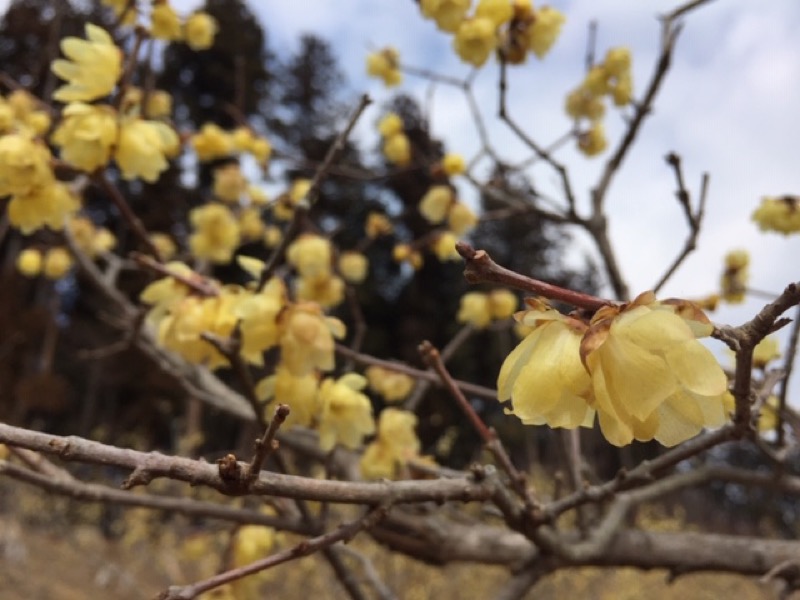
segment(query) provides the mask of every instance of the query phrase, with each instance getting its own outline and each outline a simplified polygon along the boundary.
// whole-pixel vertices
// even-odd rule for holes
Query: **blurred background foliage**
[[[63,434],[72,433],[127,446],[216,457],[250,442],[238,421],[186,397],[181,388],[133,347],[95,359],[85,352],[106,347],[119,340],[102,297],[75,274],[57,282],[23,279],[13,267],[22,236],[2,223],[0,297],[0,421]],[[161,58],[135,74],[134,83],[166,90],[174,97],[174,118],[180,131],[192,132],[208,121],[229,129],[245,123],[271,141],[275,153],[266,179],[285,182],[312,175],[353,107],[358,93],[350,88],[339,66],[334,46],[324,39],[306,34],[293,49],[271,47],[269,32],[242,0],[208,0],[204,7],[221,25],[213,48],[195,53],[182,44],[167,45]],[[421,239],[433,229],[416,211],[421,196],[440,178],[431,168],[450,148],[432,136],[422,109],[416,100],[400,93],[379,108],[400,114],[413,148],[414,163],[400,169],[372,157],[381,156],[377,147],[352,139],[323,187],[306,225],[328,234],[342,251],[356,247],[362,239],[366,215],[373,211],[391,214],[396,224],[394,237],[378,239],[365,250],[371,264],[369,279],[355,292],[367,325],[362,351],[381,358],[398,359],[421,368],[416,346],[425,338],[441,349],[462,327],[454,321],[461,295],[468,290],[460,262],[442,262],[427,254],[423,267],[415,273],[391,259],[393,244]],[[67,35],[81,35],[85,21],[112,25],[111,13],[92,2],[14,0],[0,21],[0,61],[4,94],[17,84],[41,98],[51,93],[56,83],[48,65],[59,52],[57,40]],[[561,260],[571,240],[567,232],[526,213],[483,222],[467,237],[474,246],[487,249],[498,263],[525,274],[590,293],[601,286],[591,262],[577,270]],[[156,184],[128,183],[109,173],[150,230],[168,232],[185,251],[188,236],[187,213],[210,196],[211,170],[215,165],[177,161]],[[797,508],[788,500],[727,485],[666,501],[667,508],[689,500],[684,518],[705,522],[713,530],[744,532],[766,528],[788,536],[797,534]],[[461,468],[477,458],[478,441],[443,389],[431,387],[419,407],[422,450],[447,466]],[[497,402],[472,399],[484,418],[498,429],[520,465],[537,465],[557,479],[563,476],[565,442],[559,431],[521,426],[516,419],[506,418]],[[454,376],[493,388],[502,360],[518,340],[508,325],[474,332],[448,363]],[[588,479],[610,477],[620,468],[660,451],[657,446],[639,444],[619,451],[601,440],[593,431],[581,432],[593,472]],[[122,255],[137,248],[118,215],[100,191],[89,191],[86,206],[93,220],[109,228],[117,237]],[[504,165],[492,165],[492,186],[524,194],[536,185]],[[762,455],[736,448],[715,453],[712,460],[757,467]],[[141,273],[125,272],[120,283],[133,298],[149,280]],[[270,252],[258,243],[244,245],[240,252],[265,258]],[[336,314],[354,331],[353,315],[345,303]],[[481,196],[480,209],[488,214],[499,207],[487,196]],[[228,280],[243,276],[230,266],[215,273]],[[732,513],[719,511],[719,503],[736,508]],[[39,232],[44,242],[55,233]]]

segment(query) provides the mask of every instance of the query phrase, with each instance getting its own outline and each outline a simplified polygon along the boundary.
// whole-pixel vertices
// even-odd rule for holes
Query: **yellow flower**
[[[489,309],[493,319],[505,319],[511,317],[516,311],[518,303],[517,297],[510,291],[506,289],[497,289],[491,291],[488,296],[489,302]]]
[[[304,199],[305,199],[311,187],[311,179],[301,178],[293,181],[289,194],[292,205],[297,205]]]
[[[459,175],[465,172],[466,167],[464,159],[462,155],[453,153],[447,153],[442,160],[442,168],[448,176],[452,176]]]
[[[363,376],[353,373],[348,373],[336,380],[329,378],[323,380],[319,390],[319,397],[321,408],[318,430],[321,450],[331,451],[337,443],[351,449],[356,449],[360,447],[365,436],[372,434],[376,430],[372,414],[372,408],[369,398],[361,392],[367,383]]]
[[[200,161],[209,161],[230,155],[234,149],[233,141],[231,136],[214,123],[204,123],[199,132],[193,135],[190,142]]]
[[[328,278],[331,272],[332,248],[329,240],[315,234],[303,234],[290,244],[286,252],[287,262],[295,267],[300,276],[305,279],[315,280]]]
[[[338,263],[338,268],[340,273],[347,282],[354,284],[362,283],[367,276],[369,265],[367,257],[363,253],[355,251],[346,251],[341,253]]]
[[[309,279],[301,276],[297,281],[296,290],[297,298],[300,300],[316,302],[325,309],[333,308],[339,305],[344,300],[345,284],[341,278],[331,274],[324,277]]]
[[[334,348],[334,337],[339,339],[345,336],[345,326],[337,319],[325,317],[319,305],[312,303],[300,303],[290,306],[279,315],[280,332],[281,362],[295,375],[304,375],[314,370],[329,371],[335,367]]]
[[[65,161],[78,168],[88,172],[92,172],[108,163],[111,155],[112,148],[117,141],[118,129],[115,111],[110,106],[94,106],[83,103],[71,103],[63,110],[63,119],[52,135],[52,142],[61,148],[61,156]]]
[[[458,322],[470,324],[478,328],[484,328],[491,322],[491,312],[488,295],[480,292],[468,292],[461,297],[459,310],[456,318]]]
[[[67,249],[63,247],[55,247],[48,250],[43,258],[42,273],[46,278],[55,280],[60,278],[67,274],[73,265],[73,261],[71,256]]]
[[[387,403],[393,403],[398,402],[404,399],[410,394],[413,389],[415,384],[414,379],[407,375],[396,371],[378,366],[371,366],[366,369],[365,373],[370,389],[382,396]]]
[[[149,235],[151,241],[157,249],[162,260],[169,260],[176,254],[177,250],[175,243],[169,235],[161,232],[154,232]]]
[[[49,114],[43,111],[34,111],[27,116],[23,124],[31,131],[34,136],[41,136],[50,129],[51,121]]]
[[[633,94],[632,79],[629,74],[628,76],[621,77],[611,85],[611,93],[615,106],[624,106],[631,103]]]
[[[457,236],[463,236],[470,232],[478,223],[478,217],[469,207],[462,203],[458,202],[452,204],[448,213],[448,228]]]
[[[393,112],[390,112],[385,115],[378,124],[378,129],[381,135],[385,138],[398,134],[403,133],[404,124],[400,116]]]
[[[608,49],[603,64],[607,70],[612,76],[620,78],[630,73],[631,67],[631,56],[630,49],[625,47],[617,47]]]
[[[758,225],[761,231],[775,231],[787,235],[791,233],[800,232],[800,196],[785,195],[780,197],[764,197],[761,204],[754,212],[751,217]]]
[[[115,158],[120,168],[123,179],[130,180],[140,177],[151,184],[157,181],[163,171],[167,169],[169,165],[167,157],[175,156],[179,148],[179,139],[176,133],[170,126],[161,122],[135,118],[124,121],[120,128],[119,141],[115,154]]]
[[[381,412],[378,423],[376,439],[367,447],[361,459],[360,464],[362,475],[367,479],[392,478],[398,474],[399,468],[409,460],[419,455],[420,443],[415,431],[417,423],[417,418],[412,412],[391,408],[386,408]]]
[[[498,42],[493,22],[489,18],[477,17],[462,21],[453,40],[453,45],[456,52],[462,60],[476,67],[482,66],[496,48]]]
[[[753,367],[756,368],[764,369],[768,363],[781,357],[778,340],[772,336],[765,338],[755,346],[753,353]]]
[[[452,232],[442,232],[435,238],[431,249],[440,261],[445,261],[449,260],[458,261],[462,259],[456,250],[455,245],[457,241],[457,237]]]
[[[17,257],[16,265],[19,272],[25,276],[31,278],[38,276],[42,269],[43,259],[42,254],[39,250],[32,248],[26,248]]]
[[[67,224],[76,246],[82,250],[89,258],[94,258],[101,254],[110,250],[116,244],[116,240],[111,232],[102,227],[96,227],[91,220],[86,217],[75,216],[71,218]]]
[[[392,87],[400,84],[402,80],[402,73],[400,72],[399,53],[395,48],[387,47],[378,52],[370,53],[367,57],[367,75],[382,79],[384,83],[387,87]]]
[[[551,427],[575,428],[579,426],[591,426],[594,419],[594,412],[589,405],[592,390],[590,377],[581,362],[580,343],[587,326],[580,321],[564,316],[542,303],[533,301],[530,305],[532,309],[520,314],[521,322],[534,328],[505,360],[498,376],[498,398],[501,402],[511,399],[513,408],[509,413],[518,417],[524,424],[535,425],[547,424]]]
[[[271,225],[267,225],[265,229],[263,237],[263,242],[266,247],[271,249],[277,247],[281,241],[283,236],[282,231],[277,226]]]
[[[541,60],[549,51],[557,39],[559,35],[565,19],[564,15],[556,9],[548,6],[544,6],[535,12],[535,21],[528,31],[529,41],[529,49]]]
[[[581,118],[585,118],[596,121],[602,118],[605,113],[605,106],[601,97],[590,91],[585,86],[580,86],[569,94],[566,99],[565,108],[568,115],[575,119]]]
[[[216,197],[226,202],[233,203],[237,203],[247,188],[247,180],[242,173],[239,164],[235,162],[216,168],[213,173],[214,180],[213,185],[213,192]]]
[[[186,42],[191,49],[196,51],[209,49],[213,44],[214,38],[218,30],[218,26],[216,20],[210,15],[204,12],[195,12],[186,21],[184,27],[184,33]]]
[[[12,194],[31,194],[38,188],[49,185],[55,180],[50,164],[51,156],[49,150],[44,144],[33,141],[27,137],[16,134],[0,136],[0,196]]]
[[[387,216],[381,213],[374,212],[370,212],[367,216],[365,224],[365,233],[368,239],[372,239],[391,234],[393,230],[393,226]]]
[[[235,540],[233,544],[233,567],[240,567],[251,563],[268,555],[271,551],[275,542],[275,532],[273,528],[257,525],[244,525],[237,530]]]
[[[510,0],[479,0],[476,7],[475,16],[487,18],[497,27],[498,27],[511,20],[514,11]]]
[[[629,443],[634,439],[645,441],[655,439],[667,446],[673,446],[697,434],[706,426],[720,426],[725,419],[722,399],[727,387],[727,379],[711,352],[695,339],[701,335],[708,335],[713,328],[701,310],[689,303],[657,303],[652,292],[646,292],[623,308],[607,307],[599,310],[592,321],[592,326],[581,344],[581,355],[592,379],[594,402],[604,436],[614,445],[621,446]]]
[[[154,3],[151,13],[151,36],[156,39],[160,39],[168,41],[176,41],[181,40],[183,34],[179,17],[173,8],[166,2]]]
[[[190,213],[190,221],[195,232],[190,236],[189,243],[191,251],[197,258],[209,260],[214,263],[223,264],[228,263],[240,242],[240,233],[238,223],[231,211],[225,206],[218,204],[211,204],[193,209]]]
[[[734,304],[743,302],[747,291],[749,256],[748,252],[744,250],[736,250],[728,253],[725,258],[725,267],[721,279],[721,294],[723,299],[727,302]]]
[[[164,347],[181,355],[188,361],[197,364],[202,364],[213,370],[228,364],[227,359],[211,344],[201,337],[204,332],[227,338],[233,330],[237,319],[231,309],[235,301],[234,294],[222,294],[214,297],[206,297],[188,296],[170,305],[166,315],[158,324],[158,340]]]
[[[405,166],[409,164],[411,160],[411,151],[410,142],[406,135],[402,133],[397,133],[386,138],[384,142],[382,150],[384,155],[388,161],[398,166]]]
[[[296,375],[283,365],[279,363],[274,375],[267,377],[260,381],[256,387],[256,392],[259,398],[263,401],[274,399],[275,403],[288,405],[291,411],[286,421],[287,426],[311,426],[316,418],[319,411],[318,390],[319,383],[317,373],[311,372],[301,375]]]
[[[46,226],[54,230],[62,230],[68,217],[78,211],[81,205],[78,199],[70,190],[68,186],[60,182],[51,181],[41,186],[34,188],[27,194],[13,196],[8,206],[9,221],[24,234],[28,234],[42,227]]]
[[[122,73],[122,53],[114,44],[112,38],[104,29],[89,23],[84,27],[88,41],[68,36],[60,42],[61,50],[70,60],[58,59],[52,62],[52,71],[60,78],[65,80],[69,83],[57,89],[53,95],[54,99],[63,102],[90,101],[107,96],[112,92]]]
[[[438,27],[444,31],[453,32],[457,30],[459,25],[466,15],[470,8],[471,0],[421,0],[420,5],[423,15],[427,18],[435,20]]]
[[[143,289],[139,296],[140,301],[154,306],[148,313],[148,320],[155,325],[159,324],[162,319],[168,312],[172,306],[189,295],[189,289],[187,285],[168,275],[151,283]],[[169,262],[165,266],[169,272],[185,277],[199,277],[189,266],[179,262]]]
[[[238,220],[242,241],[255,241],[261,239],[264,233],[265,225],[262,219],[260,209],[256,207],[251,206],[242,210],[239,214]]]
[[[441,223],[447,216],[451,206],[455,201],[453,189],[446,185],[435,185],[430,187],[420,201],[419,206],[419,210],[422,215],[429,223],[436,224]]]
[[[393,249],[393,259],[398,262],[407,262],[413,269],[418,270],[422,267],[423,263],[422,255],[419,251],[414,249],[409,244],[396,244]]]
[[[607,146],[607,141],[602,123],[596,121],[592,125],[590,129],[578,135],[578,149],[587,156],[595,156],[603,152]]]
[[[263,353],[267,350],[278,345],[281,333],[278,317],[287,304],[287,297],[285,285],[279,278],[272,278],[262,290],[256,293],[244,292],[238,295],[235,304],[231,307],[232,312],[241,322],[242,339],[241,348],[241,354],[244,359],[252,364],[261,366],[263,362]]]
[[[167,92],[163,90],[152,90],[147,98],[146,116],[153,119],[159,119],[168,118],[172,112],[172,96]]]

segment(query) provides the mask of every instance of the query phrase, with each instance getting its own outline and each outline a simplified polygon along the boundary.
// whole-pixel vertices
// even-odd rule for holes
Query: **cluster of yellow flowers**
[[[604,151],[607,146],[602,119],[605,113],[604,97],[609,96],[615,105],[620,107],[629,104],[632,100],[631,54],[628,48],[618,47],[607,50],[604,61],[591,68],[580,85],[567,95],[565,110],[575,120],[586,119],[591,123],[589,129],[578,136],[578,148],[588,156],[594,156]]]
[[[627,305],[601,307],[588,324],[579,319],[563,315],[540,301],[529,300],[529,310],[517,314],[518,318],[535,329],[506,358],[498,378],[498,397],[502,402],[511,398],[514,414],[526,424],[571,428],[591,426],[597,413],[603,435],[614,445],[623,446],[635,439],[642,441],[657,440],[667,446],[675,445],[697,434],[705,427],[720,426],[725,420],[724,396],[727,389],[726,376],[710,351],[698,342],[696,338],[709,335],[714,328],[697,306],[682,300],[657,302],[652,292],[645,292]]]
[[[399,85],[402,81],[402,74],[400,71],[400,60],[399,53],[395,48],[387,47],[377,52],[370,53],[367,58],[367,71],[368,75],[381,79],[387,87],[391,87]]]
[[[381,396],[388,403],[394,403],[399,402],[406,398],[412,391],[415,384],[414,379],[405,374],[378,366],[369,366],[365,373],[370,389]]]
[[[409,460],[419,456],[420,448],[420,442],[415,432],[417,417],[410,412],[392,408],[387,408],[382,411],[379,418],[376,438],[366,448],[360,460],[360,466],[362,474],[365,479],[390,479],[399,477],[404,466]]]
[[[800,196],[785,195],[778,197],[764,197],[759,207],[754,211],[752,218],[762,231],[776,231],[785,235],[800,232]]]
[[[743,303],[747,291],[749,258],[748,252],[744,250],[734,250],[725,255],[725,269],[721,277],[721,296],[727,302],[734,304]]]
[[[224,130],[214,123],[204,123],[198,132],[191,136],[190,144],[201,162],[205,162],[230,157],[238,153],[248,153],[260,164],[266,164],[271,155],[272,147],[268,140],[255,134],[250,128],[243,126],[229,132]]]
[[[535,10],[531,0],[478,0],[473,13],[469,15],[472,4],[471,0],[420,0],[420,7],[424,16],[435,21],[440,30],[454,34],[453,45],[456,52],[462,60],[476,67],[482,66],[494,51],[498,51],[503,59],[512,64],[520,64],[526,60],[528,53],[532,53],[541,59],[547,54],[557,39],[565,19],[562,13],[547,5]]]
[[[211,47],[218,29],[216,20],[205,12],[199,11],[194,12],[183,21],[167,0],[153,0],[147,3],[152,5],[149,11],[149,17],[150,21],[149,32],[152,38],[172,42],[185,41],[190,48],[197,51],[207,49]],[[101,0],[102,4],[111,8],[115,16],[123,26],[134,26],[143,12],[139,2],[126,0]]]
[[[34,248],[28,248],[19,253],[17,260],[17,269],[25,276],[31,278],[43,275],[45,278],[53,280],[61,278],[67,274],[71,268],[73,263],[71,255],[65,247],[54,247],[49,249],[44,253],[38,249]]]
[[[504,289],[496,289],[488,293],[476,292],[468,292],[460,299],[460,307],[456,318],[458,322],[470,324],[478,328],[485,328],[494,320],[501,320],[511,317],[516,311],[518,304],[518,299],[511,291]]]
[[[404,131],[404,125],[400,116],[395,113],[390,112],[381,120],[378,126],[379,131],[383,138],[382,152],[388,161],[398,166],[405,166],[409,164],[411,160],[411,149],[410,142]]]
[[[419,205],[419,210],[423,217],[431,224],[440,224],[447,220],[447,229],[438,233],[431,243],[431,249],[439,260],[461,260],[455,249],[455,244],[458,238],[465,235],[474,228],[478,221],[477,215],[466,205],[458,201],[453,188],[449,185],[440,184],[432,186],[421,199]]]
[[[331,308],[340,304],[344,297],[345,284],[342,278],[334,274],[332,269],[333,247],[328,239],[315,234],[303,234],[293,241],[287,249],[286,255],[288,263],[295,267],[298,274],[296,285],[296,294],[299,299],[316,302],[326,308]]]

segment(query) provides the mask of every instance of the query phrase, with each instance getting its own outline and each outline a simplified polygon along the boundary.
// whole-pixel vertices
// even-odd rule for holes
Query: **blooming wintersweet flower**
[[[599,121],[595,121],[588,130],[578,135],[578,147],[581,152],[587,156],[592,157],[601,153],[608,147],[603,124]]]
[[[333,308],[341,304],[344,299],[345,289],[344,279],[329,273],[326,277],[312,279],[301,277],[297,280],[296,287],[296,295],[299,300],[316,302],[325,309]]]
[[[491,321],[491,310],[488,295],[480,292],[468,292],[461,297],[459,310],[456,318],[458,322],[463,323],[470,324],[478,328],[485,328]]]
[[[710,351],[697,341],[697,337],[709,335],[713,328],[707,318],[697,307],[682,301],[656,302],[653,292],[646,292],[624,307],[604,307],[597,312],[581,344],[581,356],[592,380],[593,406],[597,411],[602,432],[613,445],[622,446],[634,440],[646,441],[655,439],[667,446],[673,446],[697,434],[706,426],[712,427],[721,425],[725,419],[723,396],[727,388],[726,376]]]
[[[331,265],[333,250],[330,242],[327,238],[314,234],[303,234],[290,244],[286,252],[287,262],[296,268],[302,278],[312,280],[329,278],[331,271]]]
[[[248,183],[238,163],[232,163],[216,168],[213,173],[213,194],[219,199],[229,203],[234,203],[238,202],[247,189]]]
[[[528,30],[529,49],[541,60],[551,49],[559,35],[565,19],[564,14],[549,6],[545,6],[535,11],[535,20],[532,26]]]
[[[454,153],[448,153],[443,158],[441,162],[443,171],[449,176],[453,176],[463,174],[466,169],[466,164],[462,155]]]
[[[517,296],[509,290],[505,289],[497,289],[491,291],[488,296],[489,302],[489,309],[493,319],[505,319],[512,316],[516,311],[518,304]]]
[[[8,214],[10,223],[26,235],[46,226],[54,230],[62,230],[70,216],[79,210],[81,203],[66,184],[52,180],[44,184],[34,188],[25,194],[14,195],[8,205]]]
[[[190,144],[195,151],[199,160],[204,162],[227,156],[234,152],[234,143],[231,135],[213,123],[206,123],[201,126],[200,131],[191,137]]]
[[[436,256],[441,261],[457,261],[462,260],[455,247],[458,239],[452,232],[444,231],[439,234],[431,244],[431,249]]]
[[[200,11],[191,15],[186,21],[184,25],[184,35],[186,42],[191,49],[196,51],[209,49],[213,44],[215,36],[218,30],[218,23],[210,14]]]
[[[403,133],[403,129],[404,125],[401,117],[397,114],[393,112],[388,112],[381,120],[378,124],[378,132],[385,138],[401,133]]]
[[[430,187],[420,201],[419,206],[419,210],[421,214],[429,223],[436,224],[441,223],[447,216],[451,206],[455,201],[454,193],[452,188],[446,185],[435,185]]]
[[[176,132],[168,124],[158,121],[147,120],[136,118],[124,120],[120,128],[118,145],[115,154],[115,159],[119,166],[124,179],[131,180],[140,177],[151,184],[157,181],[163,171],[169,167],[168,158],[176,155],[180,143]]]
[[[389,403],[399,402],[407,397],[414,388],[415,382],[410,376],[390,369],[378,366],[369,366],[365,372],[370,389],[382,396],[385,401]]]
[[[411,146],[408,137],[403,133],[398,133],[385,138],[382,150],[384,155],[388,161],[398,166],[407,166],[411,161]]]
[[[286,422],[288,426],[311,426],[319,411],[318,391],[319,383],[319,377],[313,371],[302,375],[296,375],[283,365],[279,364],[274,375],[262,379],[256,386],[256,393],[261,401],[274,400],[275,403],[288,405],[291,410]]]
[[[55,179],[50,165],[51,157],[50,152],[46,145],[37,142],[26,136],[15,134],[0,136],[0,196],[15,194],[31,194],[37,188],[48,185]]]
[[[415,431],[417,423],[417,418],[414,414],[407,411],[391,408],[387,408],[381,412],[378,422],[376,439],[368,445],[361,459],[360,464],[362,475],[367,479],[393,478],[407,461],[419,455],[420,443]]]
[[[61,156],[65,161],[78,168],[90,173],[107,164],[110,159],[112,148],[117,141],[118,129],[116,114],[110,106],[96,106],[78,102],[69,104],[64,110],[62,120],[52,136],[53,143],[61,148]]]
[[[183,35],[180,18],[172,6],[168,2],[164,2],[154,3],[151,13],[151,34],[153,38],[168,41],[177,41],[182,39]]]
[[[384,83],[387,87],[392,87],[398,85],[402,82],[402,74],[400,70],[399,52],[394,48],[388,47],[377,52],[371,53],[367,56],[367,75],[382,79]]]
[[[763,197],[760,205],[753,213],[751,218],[759,227],[763,231],[773,231],[788,235],[792,233],[800,232],[800,196],[794,195],[785,195],[776,197]]]
[[[318,427],[320,446],[324,451],[331,451],[337,443],[351,449],[356,449],[361,446],[364,437],[375,432],[375,427],[370,400],[362,391],[368,382],[363,376],[353,373],[348,373],[336,380],[327,377],[321,384],[319,391],[320,411]]]
[[[475,13],[477,17],[485,17],[492,21],[495,27],[499,27],[513,18],[514,11],[510,0],[479,0]]]
[[[73,37],[67,37],[61,41],[61,50],[69,60],[59,59],[52,62],[51,69],[58,77],[67,81],[67,85],[63,85],[54,92],[53,98],[62,102],[91,101],[109,95],[115,87],[122,73],[122,54],[119,48],[115,46],[111,37],[104,29],[89,23],[85,28],[87,40]]]
[[[334,351],[335,347],[334,338],[342,339],[346,332],[344,324],[336,318],[325,317],[319,305],[312,302],[304,302],[291,305],[279,315],[281,359],[282,363],[295,375],[304,375],[316,369],[323,371],[331,371],[335,365]]]
[[[345,251],[340,254],[338,265],[338,269],[344,279],[348,282],[354,284],[362,283],[368,274],[369,264],[367,257],[363,253],[356,251]]]
[[[478,224],[478,216],[465,204],[461,202],[456,202],[451,205],[447,215],[448,227],[453,234],[460,237],[465,235],[471,231]]]
[[[206,259],[218,264],[228,263],[240,241],[240,230],[236,219],[230,209],[223,205],[217,204],[209,204],[193,209],[190,213],[190,221],[193,227],[194,231],[189,240],[190,249],[197,258]]]
[[[498,39],[495,31],[496,27],[491,19],[483,17],[476,17],[462,21],[453,40],[453,45],[456,52],[462,60],[476,67],[481,67],[497,47]]]
[[[508,412],[518,417],[524,424],[566,428],[573,429],[579,426],[591,426],[594,419],[594,410],[589,406],[592,391],[591,380],[581,361],[580,354],[580,344],[587,327],[582,321],[563,315],[539,301],[529,300],[529,310],[517,314],[518,319],[533,329],[503,362],[498,378],[498,399],[502,402],[510,399],[513,407]]]
[[[425,17],[436,21],[438,27],[444,31],[451,32],[455,32],[466,15],[470,8],[471,0],[420,0],[420,7]]]
[[[765,338],[755,346],[753,353],[753,364],[754,368],[759,368],[764,369],[768,363],[781,357],[778,340],[774,337]]]

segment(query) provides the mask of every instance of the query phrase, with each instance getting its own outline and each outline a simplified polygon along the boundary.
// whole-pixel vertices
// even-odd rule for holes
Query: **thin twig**
[[[273,417],[261,438],[256,441],[256,449],[252,460],[248,469],[248,477],[253,480],[257,478],[264,463],[270,454],[278,449],[279,444],[275,437],[281,425],[283,424],[290,413],[290,407],[285,404],[279,404],[275,409]]]

